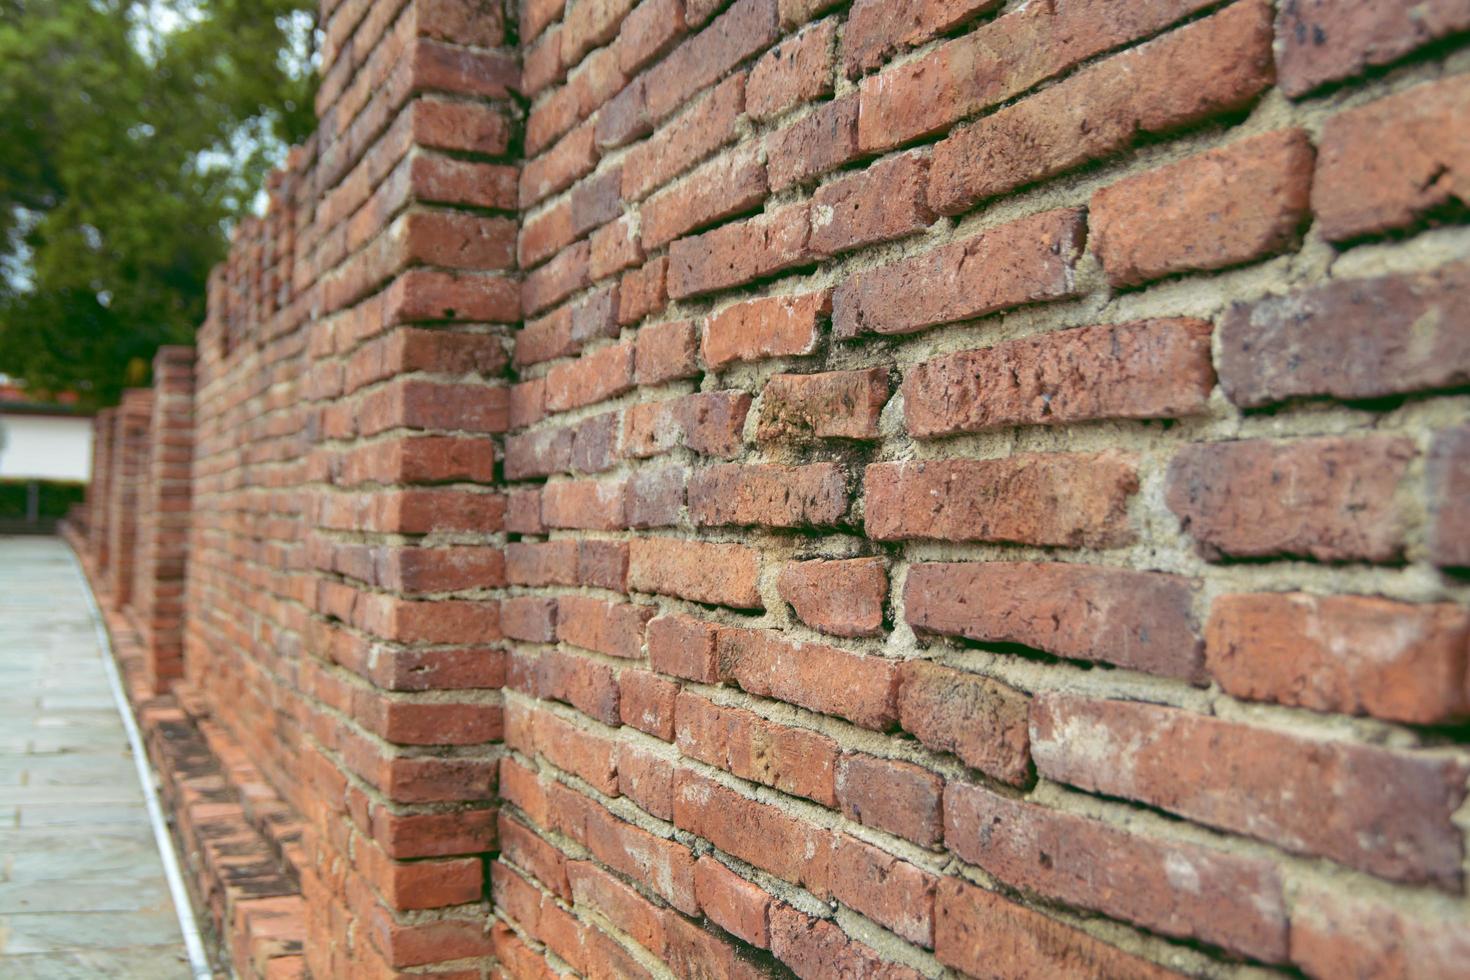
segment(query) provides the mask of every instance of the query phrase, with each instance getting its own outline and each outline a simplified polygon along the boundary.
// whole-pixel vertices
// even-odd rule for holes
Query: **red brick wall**
[[[517,12],[480,0],[326,3],[321,129],[274,184],[268,217],[242,225],[199,337],[185,661],[188,683],[305,820],[306,959],[314,976],[1000,976],[1455,976],[1470,957],[1464,810],[1470,767],[1470,240],[1468,8],[1461,1],[859,0],[527,0]]]

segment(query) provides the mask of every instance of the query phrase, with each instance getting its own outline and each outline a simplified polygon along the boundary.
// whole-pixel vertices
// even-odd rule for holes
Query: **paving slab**
[[[122,720],[111,692],[85,583],[67,547],[57,538],[0,537],[0,976],[8,980],[64,980],[99,977],[168,980],[191,977],[186,950]]]

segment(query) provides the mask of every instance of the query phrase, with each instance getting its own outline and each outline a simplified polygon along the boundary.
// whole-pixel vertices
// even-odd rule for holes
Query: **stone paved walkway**
[[[0,537],[0,977],[10,980],[37,978],[189,978],[183,941],[125,733],[107,679],[83,580],[67,547],[57,538]]]

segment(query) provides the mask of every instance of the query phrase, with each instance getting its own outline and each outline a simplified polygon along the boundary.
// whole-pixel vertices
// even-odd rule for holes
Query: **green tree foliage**
[[[302,140],[313,128],[315,0],[0,0],[0,373],[13,374],[41,391],[77,390],[92,404],[113,404],[124,386],[146,382],[147,366],[159,344],[188,342],[203,316],[208,270],[225,255],[227,227],[254,206],[264,176],[289,144]]]

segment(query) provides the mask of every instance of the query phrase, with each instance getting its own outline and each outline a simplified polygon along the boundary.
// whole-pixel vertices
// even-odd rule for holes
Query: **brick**
[[[672,741],[674,737],[675,709],[679,686],[645,671],[625,669],[619,677],[621,695],[620,708],[620,721],[665,741]],[[650,628],[649,640],[651,652],[653,643],[652,633]]]
[[[562,250],[549,262],[526,275],[522,282],[521,295],[524,312],[528,315],[533,315],[549,308],[589,284],[588,273],[589,245],[585,242],[579,242],[568,248]]]
[[[634,0],[569,0],[563,20],[562,33],[562,61],[568,65],[576,65],[587,52],[612,40],[616,35],[623,19],[634,5]]]
[[[749,361],[778,356],[798,356],[813,353],[819,341],[822,325],[831,312],[831,290],[823,290],[802,295],[765,297],[736,303],[725,308],[707,320],[703,331],[701,351],[707,366],[718,369],[738,361]]]
[[[589,817],[587,845],[597,859],[617,871],[641,882],[682,912],[693,916],[698,910],[694,887],[694,857],[685,845],[655,835],[617,819],[599,806]]]
[[[1283,8],[1277,19],[1278,67],[1281,89],[1292,98],[1304,95],[1325,84],[1356,76],[1372,68],[1384,66],[1437,39],[1470,29],[1470,7],[1461,0],[1438,0],[1410,5],[1399,3],[1376,3],[1371,0],[1300,0]]]
[[[714,87],[661,129],[650,139],[633,147],[627,155],[622,172],[622,195],[629,200],[641,199],[720,148],[734,141],[737,134],[736,124],[743,114],[746,75],[737,73]]]
[[[860,156],[857,134],[859,102],[855,95],[849,95],[830,102],[822,103],[809,113],[770,135],[765,142],[768,175],[771,191],[777,192],[811,180],[848,163]]]
[[[803,886],[819,895],[827,894],[831,841],[828,833],[774,806],[745,797],[712,780],[681,767],[675,777],[675,826],[708,841],[721,850],[789,882]]]
[[[637,892],[591,862],[583,861],[571,861],[566,865],[575,906],[595,908],[615,926],[645,948],[656,953],[662,950],[664,929],[660,909]]]
[[[883,633],[884,604],[888,589],[888,578],[884,561],[879,558],[859,558],[843,560],[820,560],[788,563],[779,574],[777,585],[781,597],[791,605],[801,621],[815,629],[831,635],[846,637],[875,636]]]
[[[547,26],[561,18],[565,5],[565,0],[520,0],[519,6],[520,14],[520,27],[523,43],[528,43],[536,38]]]
[[[570,468],[585,473],[601,472],[612,467],[619,457],[618,438],[618,429],[620,418],[617,412],[609,412],[587,419],[572,428]]]
[[[578,776],[599,791],[610,796],[618,796],[617,773],[618,742],[599,731],[578,727],[549,712],[536,711],[534,725],[536,750],[544,758],[559,768]]]
[[[699,682],[713,684],[719,681],[719,662],[716,650],[716,626],[684,615],[661,615],[648,623],[647,640],[651,665],[656,671]]]
[[[1470,707],[1464,680],[1470,655],[1470,613],[1448,603],[1416,605],[1370,597],[1274,593],[1221,596],[1214,601],[1206,634],[1209,671],[1229,695],[1249,700],[1264,700],[1321,711],[1368,715],[1417,724],[1438,724],[1464,717]]]
[[[808,27],[779,44],[760,58],[751,70],[746,93],[747,110],[752,118],[761,121],[775,118],[793,107],[831,94],[833,83],[833,65],[836,31],[836,20],[828,20]]]
[[[1029,5],[982,25],[969,34],[940,46],[921,58],[887,70],[860,83],[863,103],[862,146],[870,150],[888,149],[920,137],[939,133],[960,119],[1010,99],[1104,51],[1149,35],[1207,4],[1199,0],[1148,0],[1123,7],[1095,2],[1042,3]],[[923,37],[928,16],[966,16],[969,3],[961,3],[925,6],[886,39],[873,38],[867,47],[877,50],[883,39],[896,45],[906,28]],[[848,31],[861,43],[875,21],[857,4]],[[901,15],[907,5],[889,4],[893,16]]]
[[[834,897],[844,904],[875,920],[911,942],[933,949],[933,904],[937,878],[872,846],[845,835],[836,838],[831,865],[831,884]]]
[[[1027,719],[1029,700],[1025,695],[995,680],[919,661],[911,661],[902,666],[898,703],[900,725],[932,750],[955,753],[964,763],[1008,783],[1021,784],[1029,779],[1030,767]]]
[[[539,652],[530,667],[536,696],[564,702],[607,725],[618,725],[620,718],[620,689],[616,678],[611,669],[577,654],[554,650]]]
[[[808,22],[839,5],[840,0],[778,0],[779,19],[782,28],[789,31]]]
[[[520,181],[520,201],[523,208],[529,207],[565,189],[595,169],[598,157],[595,141],[595,124],[588,120],[577,126],[561,138],[545,153],[523,164]]]
[[[1277,964],[1286,960],[1288,928],[1281,883],[1270,862],[1205,849],[1192,844],[1155,839],[1114,828],[1102,822],[999,796],[973,784],[951,783],[945,793],[944,838],[951,851],[1009,885],[1132,922],[1164,935],[1205,942],[1249,958]]]
[[[618,320],[619,325],[633,324],[663,308],[667,301],[666,280],[668,261],[667,256],[660,256],[650,260],[639,268],[625,273],[620,282]]]
[[[618,63],[621,70],[630,75],[667,51],[684,33],[684,3],[680,0],[651,0],[651,2],[637,3],[622,21],[617,40]]]
[[[1292,852],[1324,857],[1390,880],[1429,884],[1459,892],[1463,840],[1450,818],[1465,796],[1466,765],[1461,761],[1406,751],[1305,737],[1159,706],[1046,694],[1034,700],[1031,719],[1033,754],[1040,774],[1088,791],[1140,801],[1205,825],[1263,840]],[[1125,766],[1106,762],[1126,758]]]
[[[503,858],[541,882],[549,890],[565,899],[571,899],[571,892],[566,873],[566,859],[564,855],[539,837],[521,823],[502,814],[499,821],[499,836]]]
[[[843,976],[873,978],[877,980],[919,980],[922,975],[913,969],[886,961],[871,947],[850,938],[836,925],[824,919],[814,919],[784,903],[778,903],[770,909],[771,947],[775,956],[804,980],[828,976]]]
[[[618,767],[619,790],[650,814],[666,821],[672,820],[673,769],[668,760],[664,758],[630,744],[624,744],[619,750]]]
[[[696,895],[701,909],[717,925],[744,941],[763,948],[769,948],[768,912],[773,899],[764,890],[731,871],[714,858],[707,855],[698,860],[695,870]]]
[[[429,203],[453,204],[515,212],[518,206],[516,188],[518,174],[515,167],[502,164],[482,163],[443,156],[429,151],[422,151],[412,159],[412,182],[419,200]]]
[[[936,775],[914,764],[848,752],[838,761],[836,783],[838,802],[844,815],[866,826],[897,835],[922,846],[932,846],[940,840],[942,833],[941,803],[944,781]]]
[[[774,43],[778,36],[776,0],[737,0],[706,28],[682,43],[648,72],[649,108],[655,118],[664,118],[697,92],[720,78],[742,61]],[[686,3],[686,15],[691,23],[696,20]]]
[[[582,540],[577,543],[576,570],[576,580],[578,584],[620,592],[627,592],[628,547],[626,542],[599,540]]]
[[[1291,958],[1308,976],[1319,978],[1354,975],[1444,978],[1453,978],[1470,956],[1470,938],[1459,919],[1407,912],[1380,900],[1314,884],[1298,890],[1292,911]]]
[[[650,325],[640,331],[636,340],[635,355],[635,379],[639,385],[654,385],[697,376],[699,372],[697,356],[697,333],[692,321],[684,320]]]
[[[549,411],[556,412],[591,404],[617,396],[633,388],[634,348],[631,343],[626,342],[605,347],[571,362],[554,366],[547,375],[546,405]]]
[[[675,238],[756,209],[767,195],[766,170],[752,148],[738,148],[703,165],[678,182],[657,193],[644,202],[641,209],[641,238],[646,249],[660,248]]]
[[[818,712],[842,717],[860,727],[883,731],[897,722],[898,664],[883,658],[853,653],[829,645],[788,641],[768,630],[721,628],[716,639],[720,678],[733,681],[750,694],[775,698]]]
[[[558,601],[557,638],[564,642],[611,656],[636,659],[642,656],[643,637],[646,623],[656,612],[655,607],[623,603],[607,602],[582,596],[562,596]]]
[[[812,262],[814,257],[808,245],[810,231],[809,212],[806,203],[788,205],[754,218],[720,227],[704,234],[675,241],[669,248],[667,288],[670,297],[682,299],[738,285]]]
[[[821,186],[813,196],[811,247],[818,254],[829,256],[904,237],[927,228],[936,218],[927,203],[928,151],[920,150],[889,157],[861,172]]]
[[[1361,438],[1332,437],[1281,442],[1259,440],[1186,446],[1170,462],[1164,499],[1205,557],[1259,558],[1281,556],[1305,556],[1321,561],[1393,561],[1403,555],[1405,520],[1394,495],[1416,453],[1412,442],[1402,437],[1372,436]]]
[[[505,519],[505,531],[516,534],[541,534],[545,532],[545,526],[541,523],[540,512],[540,496],[539,491],[532,490],[509,493]]]
[[[815,439],[877,439],[881,412],[889,397],[888,373],[878,367],[864,370],[829,372],[809,375],[785,374],[772,376],[764,388],[756,436],[759,441],[797,442]]]
[[[565,68],[561,61],[560,26],[555,26],[537,41],[523,45],[523,58],[521,88],[527,97],[533,99],[545,89],[564,80]]]
[[[838,754],[836,743],[822,734],[772,723],[745,709],[720,706],[686,690],[678,695],[675,710],[675,741],[682,754],[747,779],[830,806],[835,805],[834,774]]]
[[[917,633],[954,636],[989,644],[1017,644],[1064,658],[1096,662],[1202,683],[1202,645],[1191,609],[1196,591],[1188,580],[1174,575],[1125,569],[1045,562],[976,562],[951,564],[925,563],[911,566],[904,588],[905,618]],[[972,602],[974,596],[986,596],[983,603]]]
[[[1020,454],[1001,459],[870,464],[864,477],[867,535],[876,540],[926,539],[1013,542],[1062,547],[1117,547],[1134,539],[1127,513],[1128,500],[1137,492],[1138,482],[1132,458],[1115,450],[1092,454]]]
[[[741,451],[743,429],[751,400],[748,393],[733,391],[700,392],[680,398],[641,403],[630,407],[625,416],[623,447],[626,456],[644,458],[663,454],[677,447],[683,447],[700,454],[729,458]]]
[[[644,254],[634,220],[628,216],[623,216],[592,232],[590,237],[589,274],[594,282],[638,265],[644,261]]]
[[[903,383],[905,426],[912,436],[923,438],[967,432],[981,432],[1016,425],[1061,425],[1096,419],[1172,418],[1205,412],[1215,379],[1210,350],[1211,324],[1195,319],[1163,319],[1075,328],[1004,342],[986,349],[948,354],[923,363],[909,371]]]
[[[1470,338],[1450,326],[1470,314],[1470,264],[1445,265],[1426,272],[1361,279],[1342,279],[1284,296],[1233,304],[1220,324],[1219,382],[1230,400],[1241,407],[1257,407],[1301,396],[1323,395],[1345,399],[1360,399],[1470,384]]]
[[[538,587],[550,585],[577,585],[576,566],[577,550],[575,541],[562,541],[538,543],[512,542],[506,546],[507,579],[511,584]]]
[[[1000,0],[856,0],[850,10],[843,37],[843,62],[847,76],[852,78],[878,67],[895,54],[920,45],[935,37],[943,35],[1000,6]]]
[[[699,602],[745,609],[760,609],[763,605],[757,586],[760,565],[758,551],[741,545],[688,541],[670,538],[641,538],[630,541],[629,586],[638,591],[673,596]]]
[[[1470,567],[1470,425],[1437,432],[1432,443],[1427,466],[1429,517],[1427,540],[1430,560],[1439,566]]]
[[[616,530],[626,527],[625,508],[625,484],[621,481],[583,480],[553,483],[546,486],[542,493],[542,516],[546,527],[600,530]]]
[[[830,526],[841,523],[849,505],[846,474],[841,467],[829,462],[795,466],[743,464],[716,465],[696,471],[688,483],[688,503],[690,519],[697,526],[753,525],[786,528]]]
[[[1331,241],[1343,241],[1405,228],[1427,218],[1470,203],[1470,145],[1465,134],[1470,127],[1470,76],[1461,76],[1423,85],[1332,116],[1324,127],[1311,201],[1320,234]],[[1465,26],[1470,29],[1470,4],[1463,4]]]
[[[838,338],[853,338],[863,333],[904,334],[952,321],[978,317],[1011,307],[1074,295],[1078,291],[1074,269],[1082,248],[1084,221],[1080,210],[1060,209],[1011,221],[966,239],[891,264],[855,274],[837,288],[833,298],[833,331]]]
[[[627,492],[627,518],[629,527],[638,529],[671,526],[678,523],[684,506],[688,469],[675,465],[654,469],[642,468],[629,478]]]
[[[1043,91],[959,129],[936,146],[930,172],[929,199],[934,211],[956,215],[991,197],[1058,174],[1125,149],[1140,135],[1167,133],[1215,117],[1244,110],[1273,82],[1270,4],[1249,0],[1099,63]]]
[[[511,127],[503,109],[476,102],[458,101],[436,98],[418,98],[412,104],[412,121],[414,142],[421,147],[450,151],[502,156],[509,148]]]
[[[1131,286],[1173,274],[1222,269],[1275,255],[1297,246],[1310,213],[1309,202],[1314,152],[1304,130],[1281,130],[1246,139],[1118,182],[1093,194],[1089,210],[1091,245],[1113,287]]]

